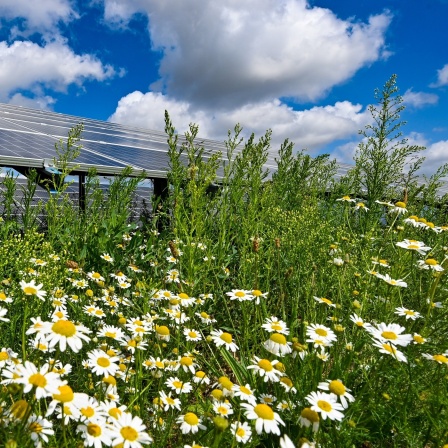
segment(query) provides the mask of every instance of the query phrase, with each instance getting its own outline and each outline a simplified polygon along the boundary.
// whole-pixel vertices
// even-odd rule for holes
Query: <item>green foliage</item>
[[[369,110],[374,121],[373,125],[367,125],[365,130],[361,130],[360,135],[365,138],[359,145],[354,158],[355,166],[349,175],[353,180],[356,189],[356,193],[366,197],[368,206],[373,208],[376,200],[382,200],[387,197],[393,197],[398,194],[400,200],[403,191],[424,159],[418,157],[418,153],[425,148],[415,145],[407,145],[407,139],[401,139],[402,134],[400,128],[406,123],[400,120],[400,114],[404,110],[403,99],[398,93],[398,88],[396,84],[396,75],[393,76],[386,82],[382,90],[377,89],[374,94],[378,104],[369,106]],[[406,175],[403,174],[406,165],[408,169]]]

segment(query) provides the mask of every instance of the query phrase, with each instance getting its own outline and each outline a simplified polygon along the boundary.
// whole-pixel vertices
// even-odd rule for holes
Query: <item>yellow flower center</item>
[[[274,333],[270,336],[270,340],[275,343],[278,344],[283,345],[287,345],[287,342],[285,336],[279,333]]]
[[[231,390],[233,386],[233,384],[230,380],[230,379],[224,376],[222,378],[221,376],[218,380],[219,383],[224,389]]]
[[[325,337],[329,334],[328,333],[325,329],[319,328],[317,328],[315,331],[319,336]]]
[[[263,359],[258,362],[258,367],[266,371],[272,371],[273,369],[273,367],[270,361],[266,359]]]
[[[32,422],[29,426],[29,428],[30,432],[39,433],[41,433],[43,429],[42,425],[41,425],[37,422]]]
[[[199,421],[198,417],[194,413],[190,412],[187,412],[184,416],[184,421],[191,426],[195,426],[198,425]]]
[[[280,382],[281,382],[287,386],[288,387],[293,387],[293,384],[290,378],[286,377],[282,377],[280,380]]]
[[[122,412],[120,409],[115,407],[116,408],[111,408],[108,412],[109,415],[114,418],[117,419],[121,416]]]
[[[76,329],[75,325],[71,322],[70,321],[61,319],[53,324],[52,327],[52,331],[60,335],[67,337],[71,337],[75,335],[76,333]]]
[[[91,407],[89,406],[85,408],[81,408],[80,410],[83,415],[88,418],[89,418],[96,414],[95,413],[94,409]]]
[[[392,354],[395,355],[396,351],[390,344],[382,344],[383,349]]]
[[[27,295],[33,295],[37,294],[38,291],[37,288],[36,288],[32,286],[27,286],[23,288],[23,292]]]
[[[158,326],[157,328],[156,326],[156,331],[159,335],[163,336],[167,336],[170,335],[170,331],[168,327],[164,326]]]
[[[211,317],[205,312],[201,312],[200,315],[203,319],[208,319]]]
[[[227,415],[228,413],[228,408],[224,406],[220,406],[217,408],[217,412],[222,415]]]
[[[138,439],[138,432],[133,428],[129,426],[125,426],[120,429],[120,433],[124,440],[125,439],[127,441],[134,441]]]
[[[275,416],[273,411],[271,407],[266,404],[262,403],[263,404],[259,404],[254,407],[254,411],[257,415],[258,417],[263,419],[264,420],[274,420]]]
[[[262,296],[262,292],[258,290],[253,290],[252,292],[252,296],[253,295],[256,297]]]
[[[340,396],[344,395],[346,391],[346,388],[341,381],[337,380],[334,380],[329,383],[329,391],[333,393]]]
[[[244,437],[246,434],[246,432],[243,427],[240,426],[237,430],[236,433],[239,437]]]
[[[183,386],[183,382],[179,381],[173,381],[173,383],[172,383],[175,388],[177,389],[181,389]]]
[[[252,395],[252,392],[248,388],[244,386],[240,386],[240,391],[246,395]]]
[[[97,364],[102,367],[106,367],[110,366],[111,363],[108,358],[104,357],[99,357],[97,360]]]
[[[0,300],[2,301],[6,300],[7,297],[5,293],[1,292],[0,293]]]
[[[206,377],[206,373],[202,371],[197,371],[195,375],[196,377],[201,378],[201,379]]]
[[[223,341],[229,344],[232,343],[232,335],[228,333],[224,332],[220,337]]]
[[[0,361],[4,361],[10,358],[9,357],[9,356],[7,352],[3,351],[1,352],[0,353]]]
[[[281,325],[277,323],[273,323],[272,325],[271,323],[271,328],[276,331],[282,330],[282,326]]]
[[[438,264],[436,260],[434,259],[430,259],[432,258],[425,260],[425,264],[432,266],[434,266]]]
[[[189,357],[182,357],[180,360],[181,365],[188,366],[189,366],[193,365],[193,360]]]
[[[408,249],[417,250],[419,249],[419,246],[414,244],[410,244],[409,246],[408,244]]]
[[[40,387],[43,388],[47,385],[47,381],[44,375],[43,375],[39,373],[35,373],[29,377],[29,383],[36,387]]]
[[[317,406],[321,409],[326,412],[331,412],[332,408],[333,410],[331,403],[328,402],[324,400],[318,400],[317,402]]]
[[[400,202],[396,202],[395,205],[397,207],[402,208],[406,208],[406,204],[404,202],[398,201]]]
[[[425,343],[423,342],[425,341],[424,338],[420,335],[417,334],[413,336],[414,341],[419,344]]]
[[[413,316],[415,315],[415,311],[409,310],[405,310],[404,312],[406,315]]]
[[[94,437],[99,437],[102,433],[101,427],[98,425],[93,423],[89,423],[87,426],[87,430],[88,434]]]
[[[433,355],[433,359],[438,362],[444,363],[448,364],[448,357],[445,356],[440,354],[436,354],[438,355]]]
[[[389,331],[385,331],[381,333],[381,336],[386,339],[392,340],[396,340],[398,337],[395,332]]]
[[[330,305],[334,303],[330,300],[326,298],[321,298],[321,302],[322,301],[327,304]]]
[[[196,336],[198,336],[196,332],[192,331],[189,331],[188,334],[189,337],[194,339],[198,337]]]
[[[53,394],[53,398],[58,401],[65,403],[67,402],[71,402],[74,398],[74,393],[70,386],[66,385],[61,385],[63,386],[59,386],[58,391],[59,389],[59,394]]]
[[[246,294],[242,291],[238,291],[234,294],[238,297],[244,297]]]
[[[184,293],[180,293],[179,295],[178,293],[178,297],[181,299],[187,299],[189,298],[188,294]]]
[[[320,419],[318,413],[310,408],[306,407],[308,408],[304,408],[301,412],[301,417],[302,417],[313,423],[315,423],[319,422]]]

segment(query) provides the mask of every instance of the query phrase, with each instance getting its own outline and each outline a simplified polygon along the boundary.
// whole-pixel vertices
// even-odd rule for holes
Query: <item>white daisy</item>
[[[317,392],[312,392],[305,397],[311,406],[311,410],[319,413],[324,420],[328,418],[331,420],[336,420],[341,421],[344,416],[342,412],[339,412],[344,410],[342,405],[336,402],[336,395],[324,393],[319,391]]]
[[[249,403],[242,403],[241,407],[245,409],[245,415],[247,419],[251,420],[255,420],[255,426],[256,432],[260,435],[263,431],[266,433],[272,433],[280,436],[280,430],[279,425],[285,425],[285,424],[279,415],[268,405],[263,403],[259,404],[253,405]]]

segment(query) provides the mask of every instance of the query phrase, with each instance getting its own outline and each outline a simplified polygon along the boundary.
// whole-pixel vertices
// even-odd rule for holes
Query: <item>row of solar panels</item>
[[[15,188],[11,210],[12,218],[20,220],[21,216],[25,213],[24,201],[24,197],[28,190],[28,179],[22,176],[10,169],[4,169],[0,171],[0,216],[4,216],[5,212],[4,202],[7,195],[7,188],[5,184],[5,180],[7,175],[14,178]],[[144,213],[150,212],[151,208],[151,200],[153,193],[153,187],[151,182],[146,181],[137,187],[131,200],[131,206],[129,212],[133,221],[139,221]],[[45,212],[44,207],[52,194],[49,189],[45,189],[38,185],[35,185],[35,191],[29,204],[31,208],[35,210],[39,208],[37,215],[37,219],[40,225],[45,225]],[[64,192],[68,196],[75,211],[79,206],[79,185],[77,176],[73,176],[67,184]],[[102,191],[104,198],[108,198],[110,178],[102,177],[98,186]]]
[[[131,166],[135,175],[145,172],[148,178],[165,178],[168,170],[168,149],[166,133],[121,125],[114,123],[88,119],[46,111],[32,109],[0,103],[0,166],[44,168],[51,165],[55,155],[55,142],[66,141],[70,129],[82,122],[84,126],[81,143],[82,147],[81,154],[76,160],[77,172],[86,172],[94,166],[98,173],[103,175],[118,174],[127,166]],[[217,152],[226,153],[225,143],[204,139],[198,141],[206,150],[204,156],[206,158]],[[271,153],[265,165],[272,173],[276,170],[275,153]],[[339,163],[337,177],[344,175],[353,166]],[[448,183],[444,183],[438,192],[442,196],[448,192]],[[185,138],[179,135],[179,144],[185,143]],[[182,160],[187,163],[186,155],[182,155]]]
[[[67,141],[68,131],[81,122],[84,126],[81,143],[82,147],[81,153],[76,162],[79,171],[87,172],[89,168],[95,167],[100,174],[115,174],[120,172],[127,166],[131,166],[136,175],[144,171],[149,178],[164,178],[168,169],[168,149],[166,133],[119,125],[113,123],[81,118],[52,112],[31,109],[0,103],[0,166],[23,166],[41,168],[52,161],[56,154],[54,146],[59,140]],[[226,153],[225,143],[204,139],[197,140],[205,149],[204,157],[207,158],[217,152]],[[275,169],[274,155],[267,161],[266,168]],[[185,143],[185,138],[179,135],[179,144]],[[186,155],[182,155],[183,161],[187,163]]]

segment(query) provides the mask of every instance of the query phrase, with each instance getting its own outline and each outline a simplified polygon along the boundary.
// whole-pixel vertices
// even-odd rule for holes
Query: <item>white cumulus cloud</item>
[[[70,0],[40,0],[36,1],[24,0],[0,0],[0,18],[8,20],[21,19],[25,20],[20,25],[21,30],[15,28],[15,34],[30,34],[34,32],[46,33],[55,30],[61,22],[67,23],[79,16],[74,8],[74,1]]]
[[[135,12],[143,13],[148,16],[150,37],[153,48],[162,52],[159,74],[161,79],[152,86],[152,90],[160,90],[178,99],[186,100],[198,107],[230,110],[244,104],[289,97],[302,101],[313,101],[321,97],[334,86],[351,78],[357,70],[370,64],[386,55],[385,32],[392,17],[387,13],[371,16],[367,22],[340,19],[331,10],[318,7],[312,7],[304,0],[224,0],[217,2],[199,0],[162,2],[157,0],[103,0],[105,7],[105,20],[116,23],[129,21]]]
[[[437,71],[437,80],[435,83],[431,84],[431,87],[439,87],[443,86],[448,85],[448,64],[445,64],[442,68]]]
[[[297,148],[317,149],[335,140],[345,139],[354,135],[370,121],[370,113],[362,108],[360,104],[353,104],[347,101],[338,102],[334,105],[313,108],[301,111],[297,111],[286,105],[281,103],[278,99],[247,104],[230,110],[216,111],[212,114],[206,110],[196,109],[188,102],[172,98],[160,93],[150,92],[145,94],[137,91],[122,98],[119,102],[116,111],[108,120],[127,125],[159,130],[164,130],[164,111],[168,110],[172,121],[177,130],[181,133],[188,129],[189,122],[199,124],[199,135],[204,138],[223,140],[227,137],[227,130],[232,129],[238,122],[243,126],[245,137],[254,132],[258,137],[264,134],[267,129],[272,129],[272,136],[273,146],[277,146],[287,138],[294,142]]]
[[[420,108],[428,105],[432,105],[437,104],[438,100],[438,96],[436,94],[421,92],[415,92],[411,89],[408,89],[403,96],[404,105],[409,106],[416,108]]]
[[[38,90],[43,87],[53,89],[57,91],[65,91],[68,85],[73,84],[81,85],[85,80],[94,80],[103,81],[115,75],[113,67],[104,64],[94,56],[88,54],[80,55],[76,54],[64,43],[56,41],[43,46],[27,41],[16,41],[10,45],[5,42],[0,42],[0,101],[5,101],[20,90]]]

